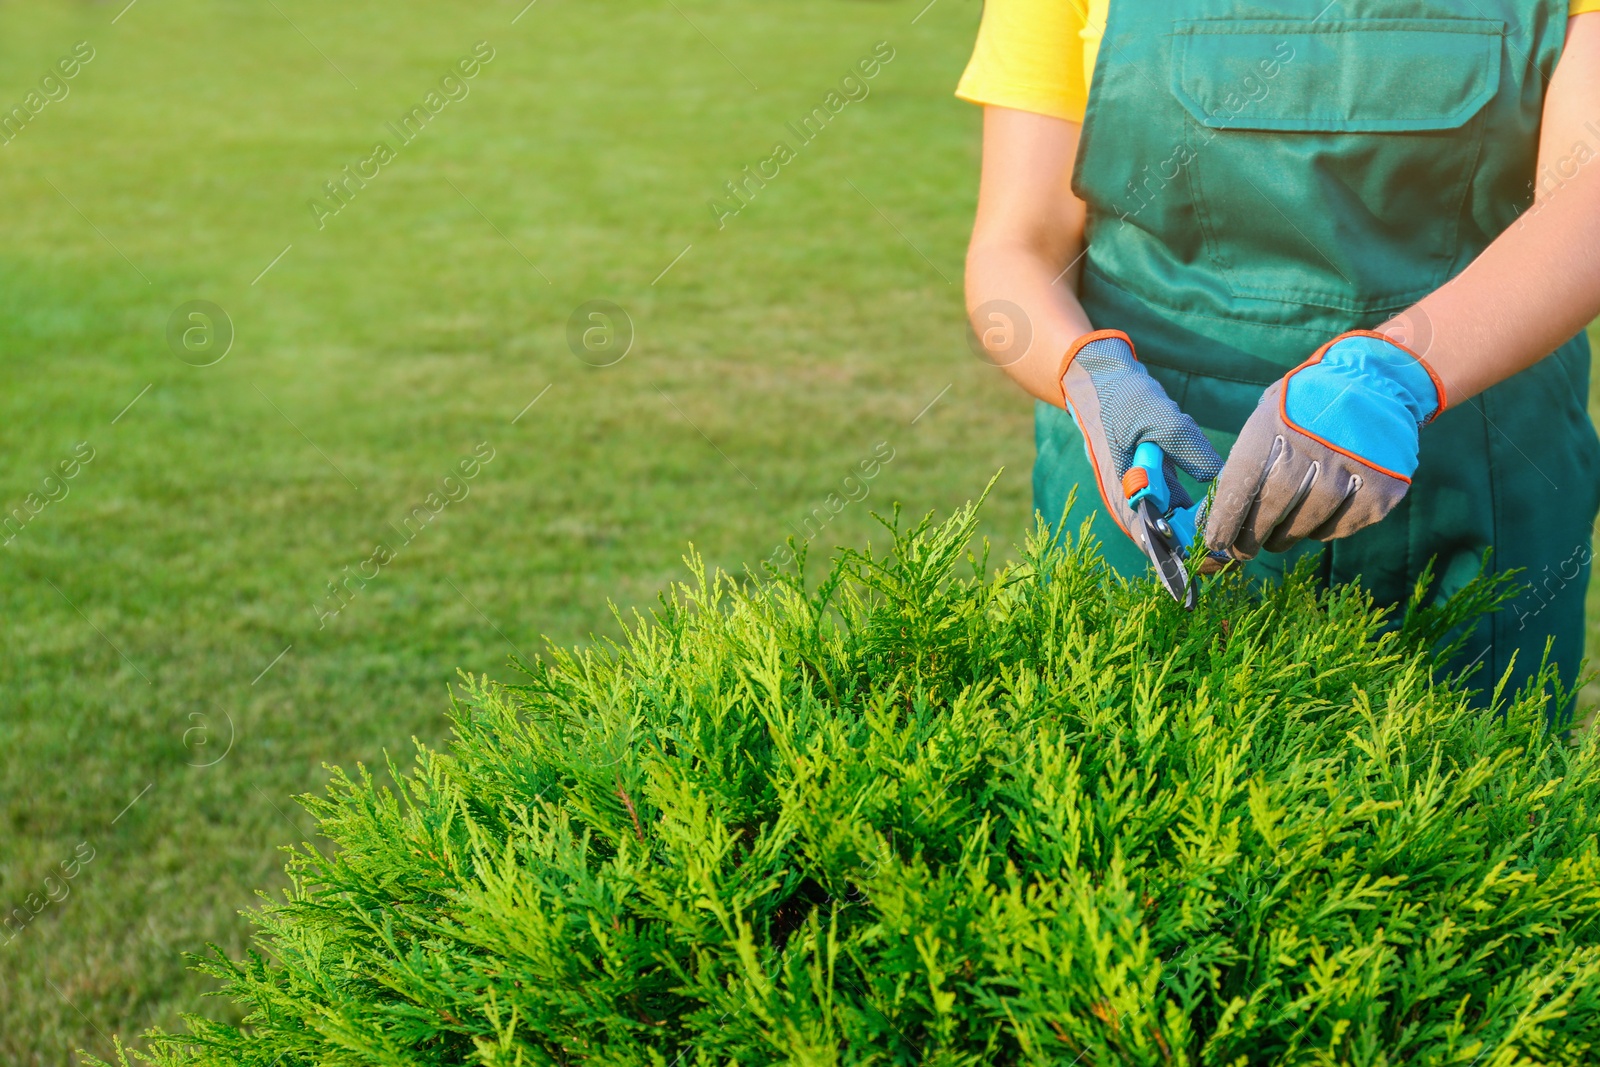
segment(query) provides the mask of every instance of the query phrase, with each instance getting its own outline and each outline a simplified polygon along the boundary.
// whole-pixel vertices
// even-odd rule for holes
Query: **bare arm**
[[[1076,298],[1077,262],[1084,248],[1085,207],[1069,188],[1081,128],[1075,122],[989,105],[984,110],[982,170],[976,220],[966,262],[965,288],[968,313],[991,358],[1031,395],[1061,407],[1060,359],[1075,340],[1093,329]]]
[[[1571,18],[1567,43],[1550,85],[1544,106],[1535,204],[1460,275],[1379,329],[1395,341],[1418,346],[1443,381],[1451,407],[1538,361],[1600,315],[1600,105],[1600,12]]]

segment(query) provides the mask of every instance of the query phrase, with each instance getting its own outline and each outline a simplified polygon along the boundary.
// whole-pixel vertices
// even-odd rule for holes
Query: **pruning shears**
[[[1136,447],[1132,464],[1122,478],[1122,486],[1128,505],[1134,516],[1134,536],[1154,565],[1162,586],[1187,610],[1193,610],[1197,602],[1197,587],[1190,582],[1185,559],[1194,542],[1198,504],[1182,507],[1174,507],[1165,473],[1165,455],[1159,445],[1147,440]]]

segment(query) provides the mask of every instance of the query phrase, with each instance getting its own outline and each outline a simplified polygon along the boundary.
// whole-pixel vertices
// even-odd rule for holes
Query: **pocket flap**
[[[1210,128],[1297,131],[1392,132],[1455,129],[1470,120],[1498,91],[1504,23],[1487,19],[1418,19],[1374,19],[1316,22],[1273,20],[1190,20],[1175,24],[1172,92],[1196,121]]]

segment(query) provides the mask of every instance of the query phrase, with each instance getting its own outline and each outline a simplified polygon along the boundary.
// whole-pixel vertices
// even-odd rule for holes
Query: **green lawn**
[[[42,908],[21,931],[0,932],[0,1064],[58,1064],[201,1003],[179,954],[212,939],[236,954],[255,889],[281,883],[279,845],[301,839],[310,824],[289,798],[324,781],[323,763],[375,763],[442,736],[447,687],[457,667],[507,677],[506,657],[617,630],[606,603],[647,605],[691,542],[714,564],[738,569],[802,530],[821,548],[865,539],[873,507],[951,508],[1007,466],[985,520],[1002,547],[1018,539],[1028,507],[1029,405],[967,352],[958,280],[975,188],[977,113],[950,98],[979,12],[972,0],[831,0],[779,5],[702,0],[346,5],[117,0],[8,10],[0,23],[0,109],[20,103],[80,40],[94,53],[0,153],[8,241],[0,255],[0,505],[56,494],[1,551],[0,906]],[[224,359],[203,368],[178,359],[167,339],[173,310],[198,299],[224,308],[236,335]],[[624,307],[635,335],[624,359],[569,351],[568,316],[593,299]],[[411,143],[389,130],[483,40],[494,51]],[[790,130],[882,43],[871,88],[806,144]],[[780,140],[793,157],[734,215],[723,183],[771,158]],[[349,167],[369,175],[335,215],[322,187]],[[66,482],[47,479],[81,444],[93,452]],[[336,616],[327,584],[364,571]],[[445,481],[474,451],[490,458],[469,479]],[[393,149],[373,173],[375,142]]]
[[[112,24],[122,5],[61,4],[4,16],[2,102],[19,102],[80,39],[95,55],[3,152],[8,241],[0,257],[2,503],[15,507],[85,440],[94,455],[0,555],[6,638],[0,660],[0,904],[22,905],[64,861],[78,873],[0,953],[0,1064],[54,1063],[202,1003],[179,954],[212,938],[237,951],[255,888],[280,883],[278,849],[310,826],[289,797],[321,786],[324,763],[372,762],[442,736],[447,687],[458,667],[508,677],[507,655],[616,630],[606,603],[645,604],[680,568],[688,543],[727,568],[759,560],[809,519],[821,547],[865,538],[874,506],[952,507],[1008,466],[987,520],[1003,545],[1021,528],[1028,496],[1029,410],[965,348],[959,278],[974,189],[976,113],[950,98],[978,13],[969,0],[916,3],[561,2],[518,3],[329,5],[141,0]],[[237,336],[222,362],[198,369],[175,358],[164,336],[174,308],[196,298],[225,308]],[[637,336],[621,363],[590,367],[567,349],[569,314],[594,298],[624,306]],[[494,55],[409,145],[388,130],[482,40]],[[894,57],[809,145],[788,132],[883,40]],[[483,441],[494,455],[408,546],[394,529]],[[795,157],[721,230],[708,201],[787,141]],[[395,156],[320,229],[308,202],[388,140]],[[356,572],[382,540],[395,557],[321,629],[328,582]],[[870,492],[820,529],[813,512],[864,487]],[[844,480],[879,459],[871,482]]]

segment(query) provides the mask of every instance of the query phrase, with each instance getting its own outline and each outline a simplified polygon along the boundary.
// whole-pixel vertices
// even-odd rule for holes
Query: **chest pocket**
[[[1235,295],[1303,303],[1355,312],[1385,311],[1405,306],[1441,285],[1460,267],[1458,234],[1465,200],[1483,146],[1486,106],[1499,89],[1504,23],[1486,20],[1425,18],[1347,21],[1209,20],[1175,24],[1170,89],[1184,110],[1185,173],[1208,256]]]

